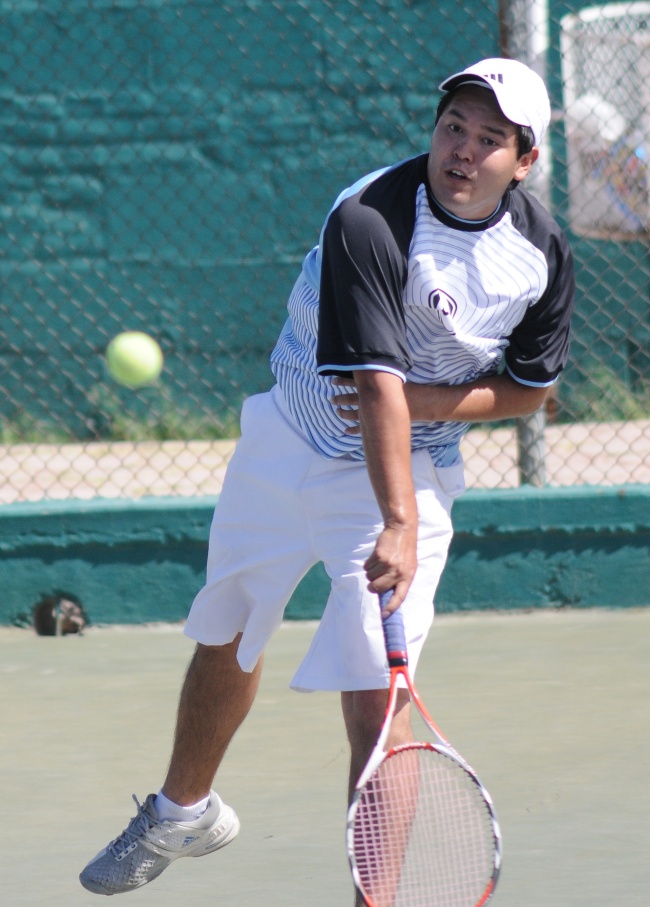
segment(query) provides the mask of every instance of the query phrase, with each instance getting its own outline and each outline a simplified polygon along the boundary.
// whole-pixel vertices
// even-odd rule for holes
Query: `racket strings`
[[[375,907],[479,907],[489,899],[495,867],[495,835],[492,815],[476,780],[454,759],[427,747],[406,747],[387,757],[373,774],[360,793],[353,829],[354,858],[362,889]]]

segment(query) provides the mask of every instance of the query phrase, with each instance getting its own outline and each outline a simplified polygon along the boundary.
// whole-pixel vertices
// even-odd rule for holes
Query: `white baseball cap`
[[[492,89],[504,116],[514,124],[530,127],[534,135],[535,145],[539,145],[550,122],[551,108],[546,86],[540,76],[527,66],[519,61],[502,58],[490,58],[481,61],[445,79],[439,86],[439,90],[446,91],[454,89],[463,84],[475,84]]]

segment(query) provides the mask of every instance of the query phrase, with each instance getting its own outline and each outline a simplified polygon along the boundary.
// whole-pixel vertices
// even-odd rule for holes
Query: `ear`
[[[535,146],[531,151],[521,156],[517,162],[517,167],[513,176],[514,180],[521,181],[526,177],[530,171],[533,165],[537,160],[539,156],[539,149]]]

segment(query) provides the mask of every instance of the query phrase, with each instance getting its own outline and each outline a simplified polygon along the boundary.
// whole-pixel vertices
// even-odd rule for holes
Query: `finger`
[[[359,403],[359,399],[358,394],[354,391],[350,391],[350,392],[332,395],[329,400],[335,405],[345,405],[358,407]]]
[[[350,409],[345,407],[337,406],[336,411],[337,415],[347,421],[355,421],[355,422],[359,420],[359,414],[357,409]]]
[[[341,387],[357,387],[351,375],[350,377],[334,377],[332,383],[334,386]]]
[[[361,428],[359,424],[355,424],[348,427],[344,430],[344,434],[351,436],[356,436],[361,434]]]
[[[381,612],[381,616],[384,621],[392,612],[390,606],[394,597],[394,590],[390,590],[387,594],[386,592],[383,597],[380,597]]]
[[[392,589],[395,590],[398,586],[401,578],[398,571],[385,564],[377,562],[366,566],[365,571],[368,582],[368,589],[378,594],[381,594]]]
[[[390,597],[382,603],[381,614],[383,620],[400,607],[405,597],[405,591],[402,583],[398,583],[392,590],[384,590],[391,592]],[[377,591],[369,585],[369,589],[372,591]]]

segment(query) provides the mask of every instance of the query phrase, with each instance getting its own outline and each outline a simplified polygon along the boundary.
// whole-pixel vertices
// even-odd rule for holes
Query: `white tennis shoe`
[[[182,857],[199,857],[220,849],[234,839],[240,828],[239,820],[233,809],[222,802],[216,793],[211,791],[209,807],[200,818],[193,821],[180,823],[159,819],[154,806],[155,794],[150,794],[142,804],[133,796],[139,811],[123,832],[89,862],[80,875],[80,881],[84,888],[96,894],[109,895],[126,892],[139,888],[159,876],[171,862]]]

